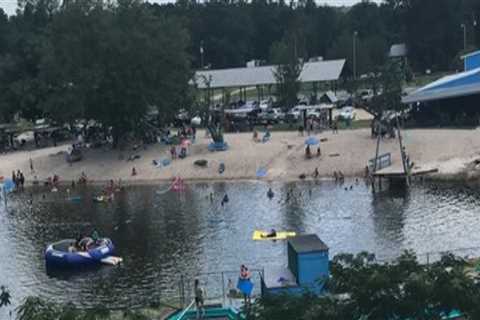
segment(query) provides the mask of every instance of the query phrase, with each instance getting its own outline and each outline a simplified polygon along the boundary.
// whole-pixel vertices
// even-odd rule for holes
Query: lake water
[[[29,194],[12,195],[9,201],[9,211],[0,208],[0,283],[8,286],[14,298],[14,305],[27,295],[38,295],[58,301],[72,301],[83,306],[105,305],[109,307],[142,306],[155,299],[177,294],[179,277],[224,270],[238,270],[240,264],[248,264],[252,269],[286,264],[285,242],[251,241],[253,229],[270,229],[295,231],[301,233],[316,233],[330,248],[330,257],[341,252],[355,253],[365,250],[375,253],[379,259],[388,259],[399,255],[404,249],[413,249],[419,254],[464,248],[480,247],[480,216],[479,212],[480,194],[476,187],[418,182],[409,192],[385,192],[374,194],[362,183],[348,181],[343,187],[332,182],[292,183],[241,182],[193,184],[183,193],[160,193],[166,187],[132,187],[117,195],[114,203],[96,204],[89,200],[96,189],[75,190],[71,195],[81,195],[86,200],[79,203],[67,202],[65,194],[34,191],[32,207],[28,202]],[[94,228],[114,241],[118,255],[124,257],[125,263],[119,267],[106,267],[82,272],[47,274],[43,254],[47,244],[65,238],[75,237],[78,232],[90,232]],[[270,185],[276,195],[271,201],[265,196]],[[231,201],[222,207],[219,202],[226,192]],[[480,253],[480,250],[465,250],[458,253]],[[288,202],[286,198],[290,189],[294,194]],[[212,203],[209,198],[210,193],[215,195]],[[346,191],[345,186],[354,188]]]

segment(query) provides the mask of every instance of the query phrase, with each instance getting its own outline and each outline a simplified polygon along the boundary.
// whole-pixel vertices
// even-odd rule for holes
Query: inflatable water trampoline
[[[80,242],[87,250],[79,250],[75,248],[76,240],[74,239],[67,239],[56,242],[48,246],[45,252],[45,257],[47,266],[54,267],[63,267],[72,268],[85,266],[89,266],[102,263],[115,265],[121,262],[121,258],[111,256],[114,254],[114,246],[111,240],[107,238],[101,238],[95,242],[90,238],[83,238]]]

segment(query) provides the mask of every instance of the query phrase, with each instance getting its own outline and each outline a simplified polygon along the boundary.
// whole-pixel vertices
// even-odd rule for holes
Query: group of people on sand
[[[172,160],[178,159],[176,158],[182,159],[186,158],[187,154],[187,150],[186,146],[182,145],[179,150],[179,152],[177,152],[177,146],[173,145],[172,145],[170,149],[170,152]]]
[[[259,136],[259,132],[255,129],[253,131],[253,138],[252,136],[253,141],[257,143],[262,142],[264,143],[270,140],[271,138],[271,133],[267,126],[265,126],[265,131],[264,135],[260,140]]]
[[[12,180],[15,186],[15,190],[19,191],[23,191],[24,190],[25,178],[24,173],[19,170],[16,171],[18,172],[12,171]]]
[[[83,170],[81,174],[81,175],[78,181],[79,185],[80,184],[86,185],[88,182],[88,178],[85,172]]]

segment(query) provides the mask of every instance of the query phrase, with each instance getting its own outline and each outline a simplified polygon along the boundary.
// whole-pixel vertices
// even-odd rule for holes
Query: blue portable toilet
[[[296,278],[299,285],[303,287],[308,287],[319,294],[323,289],[323,284],[322,280],[328,279],[329,275],[329,249],[325,243],[315,234],[310,234],[291,238],[288,242],[288,265],[293,274]]]
[[[282,293],[297,294],[308,290],[317,294],[323,294],[324,288],[325,280],[329,278],[329,249],[325,243],[315,234],[309,234],[290,238],[287,243],[288,259],[288,268],[283,268],[279,267],[266,269],[262,277],[262,294],[277,294]]]

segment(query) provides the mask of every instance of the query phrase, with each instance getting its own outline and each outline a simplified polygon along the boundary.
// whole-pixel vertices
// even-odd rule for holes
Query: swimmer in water
[[[272,189],[270,187],[267,193],[267,197],[270,199],[272,199],[274,197],[274,193]]]
[[[224,206],[224,204],[229,202],[229,198],[227,194],[225,194],[221,202],[221,205]]]
[[[277,236],[277,233],[275,229],[271,229],[271,230],[268,234],[264,235],[262,235],[262,237],[267,238],[273,238]]]

